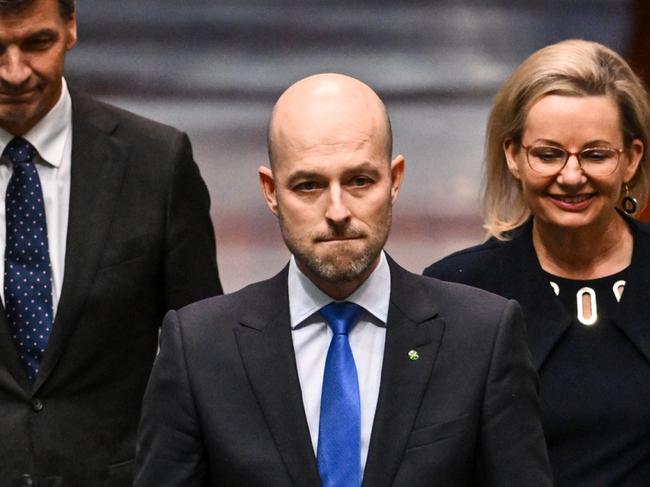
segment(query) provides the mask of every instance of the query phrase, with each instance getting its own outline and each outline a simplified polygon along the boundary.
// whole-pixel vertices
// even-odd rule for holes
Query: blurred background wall
[[[484,127],[492,97],[513,68],[536,49],[567,38],[582,38],[599,41],[625,55],[634,51],[643,64],[648,40],[637,34],[649,25],[636,19],[650,18],[645,2],[630,0],[468,0],[442,1],[268,0],[264,1],[168,0],[78,0],[79,43],[68,57],[67,78],[72,84],[122,107],[185,130],[191,137],[197,161],[211,193],[222,283],[227,291],[234,291],[246,283],[270,276],[282,268],[288,258],[275,219],[262,202],[256,174],[257,166],[266,163],[265,128],[274,101],[289,84],[312,73],[330,71],[352,75],[373,86],[387,104],[393,123],[396,151],[407,156],[406,181],[395,210],[393,230],[388,245],[389,252],[406,267],[416,272],[449,252],[482,241],[479,201]]]

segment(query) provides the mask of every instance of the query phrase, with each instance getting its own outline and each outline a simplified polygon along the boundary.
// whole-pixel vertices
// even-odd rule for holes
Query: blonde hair
[[[634,138],[643,141],[645,150],[636,173],[628,185],[639,202],[641,209],[645,205],[650,187],[650,150],[648,143],[650,124],[650,104],[647,93],[642,83],[622,57],[610,49],[595,42],[580,40],[568,40],[540,49],[519,65],[503,85],[497,94],[487,123],[485,155],[485,169],[483,189],[483,207],[484,227],[490,235],[502,240],[508,239],[505,233],[522,224],[530,215],[530,211],[523,198],[520,183],[508,170],[503,145],[509,139],[519,148],[529,108],[537,101],[546,95],[579,96],[610,96],[619,106],[625,148],[629,148]]]

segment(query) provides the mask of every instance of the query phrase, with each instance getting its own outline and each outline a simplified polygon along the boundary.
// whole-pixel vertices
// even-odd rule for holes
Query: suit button
[[[44,406],[43,402],[39,399],[37,398],[33,398],[31,402],[32,408],[35,412],[39,412],[43,410]]]
[[[20,487],[34,487],[35,483],[32,477],[28,474],[24,474],[20,479],[18,485]]]

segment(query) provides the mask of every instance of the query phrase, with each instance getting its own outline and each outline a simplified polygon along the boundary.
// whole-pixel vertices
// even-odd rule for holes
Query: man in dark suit
[[[401,268],[383,252],[391,221],[391,212],[401,186],[405,165],[402,155],[391,159],[392,139],[387,112],[377,95],[363,83],[340,74],[313,75],[292,85],[276,102],[269,128],[270,168],[260,167],[259,176],[266,203],[279,220],[283,238],[292,255],[289,265],[274,277],[229,295],[204,300],[167,315],[161,337],[161,348],[145,395],[136,458],[136,485],[140,487],[183,486],[409,486],[551,486],[551,480],[538,409],[535,374],[526,345],[519,305],[479,290],[417,276]]]
[[[0,254],[4,256],[0,273],[3,307],[0,311],[0,486],[131,486],[136,432],[142,397],[157,348],[158,328],[166,311],[221,292],[216,265],[213,231],[209,215],[209,196],[192,157],[188,137],[177,131],[68,90],[63,75],[64,55],[76,42],[75,0],[0,0],[0,199]]]

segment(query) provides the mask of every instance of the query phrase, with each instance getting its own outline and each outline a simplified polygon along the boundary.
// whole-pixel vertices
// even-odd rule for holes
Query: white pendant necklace
[[[579,322],[586,326],[590,326],[597,322],[598,318],[598,309],[596,293],[593,288],[585,286],[579,289],[576,294],[576,298],[577,318]],[[612,290],[617,302],[620,302],[626,282],[625,280],[618,280],[613,285]],[[559,297],[560,291],[560,286],[555,282],[549,281],[555,295]]]

